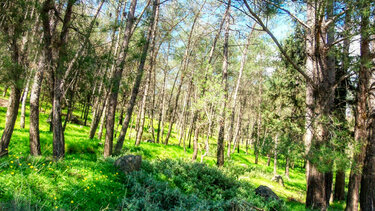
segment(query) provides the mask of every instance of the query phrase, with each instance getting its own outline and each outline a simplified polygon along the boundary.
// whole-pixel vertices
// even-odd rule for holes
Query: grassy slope
[[[46,123],[49,113],[41,113],[41,138],[42,152],[44,156],[35,158],[29,156],[28,131],[28,112],[26,118],[26,129],[20,129],[18,119],[9,148],[10,156],[0,160],[0,202],[6,203],[2,206],[17,206],[49,209],[53,208],[98,210],[107,208],[114,209],[127,197],[128,189],[125,182],[128,178],[124,175],[116,171],[112,164],[115,158],[104,159],[101,155],[103,150],[102,140],[88,140],[89,127],[69,124],[65,132],[67,154],[63,162],[52,163],[52,134],[48,131],[50,126]],[[285,188],[271,181],[273,168],[266,166],[266,158],[261,157],[258,165],[253,164],[254,158],[251,152],[247,155],[243,151],[233,154],[231,159],[226,161],[226,166],[222,171],[236,171],[232,174],[241,182],[250,184],[254,187],[265,185],[271,188],[285,201],[288,210],[304,210],[305,180],[304,171],[296,168],[290,170],[290,180],[285,179]],[[141,154],[146,161],[151,163],[166,159],[179,160],[189,163],[192,155],[192,149],[185,149],[177,144],[176,133],[172,133],[171,145],[166,146],[161,144],[143,143],[138,147],[134,147],[134,140],[126,139],[124,146],[124,153]],[[215,140],[211,139],[210,154],[203,161],[214,168],[216,151]],[[1,134],[5,123],[6,108],[0,108],[0,132]],[[334,204],[332,210],[343,210],[343,204]],[[157,179],[171,182],[169,177],[157,175]],[[279,169],[278,173],[283,176],[283,169]],[[134,130],[131,137],[135,137]],[[197,159],[200,160],[200,153]]]

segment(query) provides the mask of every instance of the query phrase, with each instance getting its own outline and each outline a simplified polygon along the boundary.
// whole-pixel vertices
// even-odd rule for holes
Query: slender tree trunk
[[[130,39],[132,35],[132,30],[135,20],[134,16],[137,0],[132,0],[131,2],[130,9],[128,13],[128,16],[122,45],[123,49],[119,56],[119,58],[116,64],[116,67],[112,74],[111,79],[111,83],[112,87],[109,93],[109,101],[107,106],[106,125],[106,132],[104,150],[104,154],[103,152],[104,157],[112,156],[113,144],[114,126],[117,101],[120,83],[127,55],[129,43]],[[142,72],[143,74],[143,69]],[[120,136],[121,138],[121,133]]]
[[[117,141],[117,143],[115,147],[115,153],[117,154],[121,151],[125,137],[130,121],[133,110],[139,90],[144,70],[144,66],[146,61],[147,54],[149,47],[150,42],[152,38],[154,31],[154,25],[157,13],[157,9],[159,6],[159,0],[155,0],[153,6],[153,15],[152,15],[148,31],[147,40],[144,46],[142,54],[140,59],[140,63],[138,67],[137,74],[133,88],[129,104],[127,110],[127,114],[123,123],[121,132]]]
[[[231,0],[229,0],[228,3],[226,15],[225,19],[226,23],[225,30],[224,41],[223,56],[224,54],[222,73],[222,85],[224,90],[224,96],[219,123],[219,131],[217,143],[217,166],[221,167],[222,166],[224,165],[224,132],[225,122],[226,118],[225,117],[228,95],[228,60],[229,30],[230,22],[229,24],[230,18],[230,11],[229,13],[230,8]]]
[[[1,138],[0,145],[0,157],[2,157],[8,155],[8,148],[15,124],[18,113],[19,106],[21,93],[21,89],[18,88],[14,86],[12,86],[12,87],[8,104],[7,112],[6,117],[6,122],[4,130]]]
[[[106,91],[106,89],[103,89],[105,81],[107,77],[108,72],[112,73],[112,71],[115,67],[115,63],[113,61],[111,67],[110,66],[111,61],[108,57],[104,71],[103,77],[101,83],[99,90],[99,95],[103,93],[104,92],[106,97],[104,99],[102,103],[100,102],[102,98],[98,96],[95,103],[95,108],[90,128],[90,133],[88,138],[93,139],[95,136],[96,131],[102,118],[100,117],[103,115],[103,111],[106,112],[104,108],[107,101],[109,92]],[[121,59],[119,58],[118,57],[118,53],[120,46],[119,47],[120,39],[120,34],[122,34],[122,30],[120,29],[117,35],[117,41],[116,38],[116,33],[118,25],[114,24],[112,35],[112,37],[111,35],[112,41],[109,52],[112,53],[114,47],[116,49],[115,50],[113,54],[116,59]],[[119,12],[121,8],[121,3],[119,3],[116,9],[116,14],[115,16],[117,20],[119,16]],[[122,22],[125,15],[121,15],[121,22]],[[116,43],[114,42],[116,39]]]
[[[29,86],[31,78],[31,76],[30,76],[27,81],[22,98],[21,115],[20,124],[20,128],[23,129],[25,128],[25,121],[26,105],[27,98],[29,91]]]
[[[35,74],[31,90],[30,101],[30,127],[29,131],[30,143],[30,151],[31,155],[36,156],[42,155],[41,154],[40,144],[39,125],[39,102],[42,83],[43,79],[44,71],[46,69],[42,64],[44,63],[40,61],[38,67],[38,69]]]
[[[142,102],[140,108],[140,116],[138,117],[140,122],[140,124],[137,131],[135,145],[138,146],[140,145],[144,128],[145,120],[146,105],[146,101],[147,99],[150,82],[150,78],[151,74],[150,69],[149,71],[148,76],[145,87]]]
[[[105,126],[105,119],[106,121],[105,115],[103,115],[106,110],[107,110],[108,98],[105,101],[103,107],[104,105],[102,112],[101,110],[102,114],[100,115],[101,117],[100,124],[98,134],[98,139],[100,140],[102,139],[104,124]]]
[[[274,155],[274,163],[273,174],[276,175],[277,175],[277,165],[278,149],[278,143],[279,135],[277,134],[275,138],[275,142]]]
[[[8,85],[5,85],[3,93],[3,95],[1,96],[6,97],[7,91],[9,87]]]
[[[179,85],[177,89],[177,92],[174,104],[172,109],[171,109],[169,125],[168,131],[167,135],[165,139],[165,144],[168,145],[168,142],[172,131],[173,125],[175,121],[180,94],[184,79],[186,75],[186,71],[188,68],[190,62],[191,48],[192,39],[196,24],[201,13],[203,7],[206,2],[206,1],[203,2],[199,10],[196,14],[193,21],[190,31],[184,55],[184,57],[181,63],[181,76]]]
[[[241,83],[241,80],[247,57],[248,46],[250,45],[251,36],[252,32],[248,35],[247,44],[246,42],[245,47],[242,52],[241,61],[238,78],[237,79],[236,87],[233,96],[233,102],[231,108],[231,114],[229,118],[230,119],[229,132],[228,145],[227,156],[230,157],[230,151],[232,139],[233,139],[234,123],[236,111],[236,107],[238,91]],[[235,149],[235,148],[236,147],[232,148]]]
[[[150,42],[150,54],[151,52],[150,66],[148,70],[147,80],[145,86],[144,93],[141,106],[140,127],[137,132],[136,140],[135,144],[137,147],[140,143],[142,138],[144,123],[145,123],[146,103],[148,97],[148,93],[151,85],[152,75],[157,54],[155,49],[156,35],[158,21],[159,13],[159,6],[155,6],[154,10],[156,10],[154,14],[154,21],[152,27],[151,25],[152,29],[151,28],[149,38]],[[155,4],[159,4],[156,1]]]
[[[196,126],[194,134],[193,149],[192,161],[196,161],[197,156],[198,152],[198,147],[199,131],[199,126]]]

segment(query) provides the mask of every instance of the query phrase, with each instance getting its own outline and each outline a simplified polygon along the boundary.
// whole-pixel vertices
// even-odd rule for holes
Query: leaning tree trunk
[[[8,148],[13,131],[18,113],[19,105],[20,103],[21,89],[20,89],[13,85],[12,88],[8,104],[7,112],[6,117],[6,122],[4,130],[1,138],[0,145],[0,157],[7,155],[8,155]]]
[[[107,107],[106,123],[106,132],[104,148],[104,154],[103,152],[104,157],[112,156],[114,130],[115,116],[118,94],[123,71],[127,55],[129,43],[130,39],[132,35],[132,30],[135,20],[134,16],[137,0],[132,0],[131,2],[130,9],[128,15],[123,41],[122,45],[123,49],[120,54],[117,62],[116,67],[112,74],[111,79],[111,88],[109,94],[109,99]]]
[[[135,107],[137,97],[142,79],[144,68],[151,39],[154,32],[154,24],[156,17],[157,8],[159,7],[159,0],[155,0],[153,6],[153,14],[151,18],[150,24],[148,28],[147,40],[143,48],[143,51],[141,55],[140,61],[137,72],[136,78],[133,87],[129,104],[127,108],[127,111],[125,119],[122,125],[122,129],[118,138],[117,143],[115,147],[115,152],[116,154],[120,153],[121,150],[123,145],[126,134],[131,118],[133,111],[134,105]]]
[[[157,26],[158,22],[159,10],[159,5],[154,8],[156,10],[154,14],[154,20],[151,31],[149,39],[150,41],[150,53],[151,51],[150,66],[148,72],[144,93],[142,101],[141,110],[140,122],[140,126],[137,132],[135,145],[138,146],[140,143],[142,138],[144,123],[145,125],[145,117],[147,100],[150,87],[152,78],[152,75],[157,54],[155,47],[156,37]],[[158,4],[157,2],[154,3]]]

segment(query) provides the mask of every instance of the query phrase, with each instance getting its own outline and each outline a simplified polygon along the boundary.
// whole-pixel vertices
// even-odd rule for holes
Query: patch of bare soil
[[[8,101],[4,99],[1,99],[0,97],[0,107],[7,107],[8,103]]]

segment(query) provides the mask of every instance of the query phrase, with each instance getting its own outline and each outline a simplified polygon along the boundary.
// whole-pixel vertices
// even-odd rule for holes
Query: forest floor
[[[9,149],[9,157],[0,159],[0,210],[49,210],[54,209],[61,210],[134,210],[138,209],[151,210],[163,210],[167,209],[184,210],[202,210],[213,209],[217,210],[235,208],[246,210],[256,207],[268,210],[272,208],[286,210],[305,210],[304,205],[306,184],[304,170],[296,164],[294,169],[290,169],[290,179],[284,178],[285,187],[271,180],[273,173],[273,166],[267,166],[267,158],[261,156],[258,164],[254,164],[254,156],[250,149],[248,156],[242,148],[239,153],[233,153],[231,157],[226,159],[224,168],[216,168],[216,139],[210,139],[210,154],[204,158],[203,164],[199,164],[201,151],[198,155],[197,162],[191,162],[192,148],[184,148],[178,145],[177,134],[173,133],[172,138],[169,145],[142,142],[139,147],[134,146],[135,131],[132,130],[131,137],[127,136],[122,155],[127,154],[143,155],[142,171],[126,175],[118,171],[113,165],[114,161],[120,156],[103,159],[103,140],[93,139],[88,138],[89,126],[68,124],[65,132],[66,148],[66,156],[64,160],[57,162],[52,161],[52,134],[47,123],[48,112],[42,112],[40,121],[41,133],[41,147],[43,156],[37,157],[29,156],[28,112],[26,115],[26,129],[20,129],[18,118]],[[283,202],[266,201],[255,195],[253,190],[260,185],[265,185],[269,187],[281,198]],[[6,108],[0,106],[0,135],[5,124]],[[334,203],[329,210],[343,210],[344,203]],[[284,163],[280,160],[278,174],[284,175]],[[150,135],[145,131],[145,139]],[[81,113],[75,112],[76,117]]]

